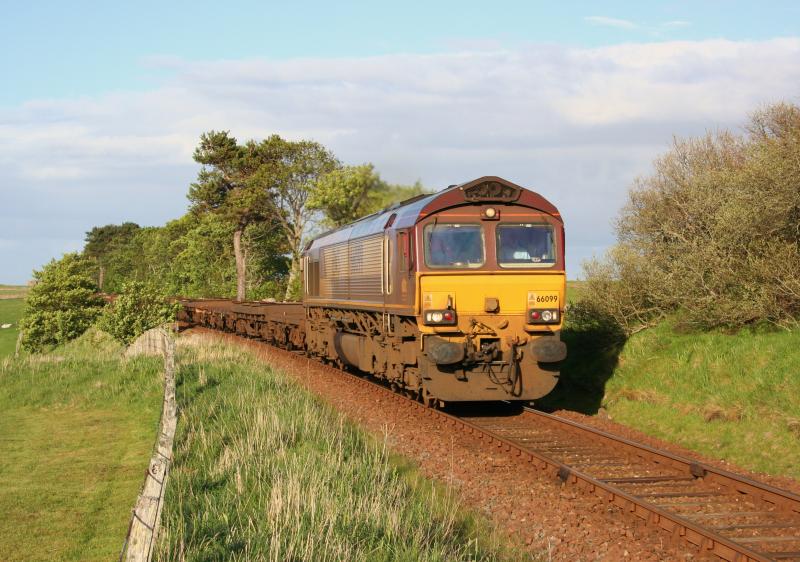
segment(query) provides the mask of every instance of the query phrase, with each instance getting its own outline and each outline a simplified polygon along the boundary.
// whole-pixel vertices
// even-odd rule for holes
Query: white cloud
[[[201,132],[211,129],[229,129],[241,139],[278,133],[291,138],[313,138],[327,145],[347,163],[373,162],[388,180],[410,182],[419,179],[434,188],[488,174],[497,174],[536,189],[559,204],[569,224],[572,272],[580,258],[611,241],[610,224],[634,175],[645,173],[652,159],[669,144],[673,134],[690,135],[721,126],[736,127],[760,104],[781,99],[796,99],[800,77],[800,38],[755,42],[722,41],[641,43],[591,49],[530,45],[517,49],[358,58],[187,62],[172,58],[149,59],[147,63],[172,76],[163,86],[146,92],[125,92],[68,100],[38,100],[0,111],[0,222],[13,225],[3,236],[23,241],[36,236],[74,241],[93,225],[130,220],[155,225],[184,212],[186,189],[198,170],[190,156]],[[14,275],[6,280],[24,280],[27,271],[49,259],[47,243],[38,252],[9,253],[0,245],[0,275]]]
[[[595,25],[624,29],[638,29],[640,26],[636,23],[629,20],[604,16],[586,16],[584,20]]]
[[[643,23],[625,19],[602,16],[588,16],[583,18],[583,20],[595,26],[612,28],[622,30],[633,31],[655,38],[662,37],[665,32],[688,27],[692,25],[690,21],[684,20],[674,20],[666,21],[653,25],[647,25]]]

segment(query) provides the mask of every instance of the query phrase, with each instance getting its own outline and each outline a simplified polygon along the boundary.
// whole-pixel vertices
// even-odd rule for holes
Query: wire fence
[[[127,535],[118,560],[132,562],[149,562],[153,556],[154,548],[158,535],[160,519],[172,457],[172,451],[177,419],[177,408],[175,392],[175,340],[166,328],[157,328],[147,332],[138,338],[126,352],[126,357],[141,354],[161,354],[164,359],[164,395],[158,435],[143,485],[132,513]]]

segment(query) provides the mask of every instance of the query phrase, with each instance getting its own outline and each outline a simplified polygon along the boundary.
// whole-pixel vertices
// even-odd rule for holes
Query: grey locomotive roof
[[[314,238],[308,246],[307,250],[369,235],[383,232],[386,223],[392,214],[397,214],[393,226],[399,228],[413,226],[421,210],[431,201],[447,191],[457,188],[459,186],[450,186],[441,191],[414,197],[362,218],[352,223],[324,233]]]
[[[311,250],[332,244],[383,232],[392,214],[396,215],[392,225],[393,229],[412,227],[422,216],[438,209],[458,204],[468,204],[464,197],[454,198],[450,193],[458,189],[468,190],[484,185],[500,184],[516,190],[515,204],[521,204],[542,210],[561,220],[557,208],[539,194],[496,176],[484,176],[468,182],[450,186],[435,193],[415,197],[363,218],[350,224],[318,236],[307,246],[306,250]],[[497,194],[489,197],[503,197]]]

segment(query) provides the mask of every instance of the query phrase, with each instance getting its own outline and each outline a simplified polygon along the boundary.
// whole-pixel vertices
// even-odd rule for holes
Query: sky
[[[568,276],[579,277],[581,261],[603,253],[614,241],[613,222],[635,178],[650,173],[653,160],[668,149],[674,137],[694,136],[722,129],[741,130],[751,112],[777,100],[800,101],[800,2],[712,0],[644,2],[301,2],[18,2],[0,1],[0,283],[23,283],[48,260],[81,248],[85,232],[97,225],[128,221],[157,226],[186,212],[186,191],[199,170],[191,155],[202,131],[227,130],[241,140],[279,134],[291,139],[311,138],[328,146],[344,164],[374,163],[384,179],[398,184],[419,181],[434,190],[485,175],[499,175],[540,193],[557,204],[566,221]]]

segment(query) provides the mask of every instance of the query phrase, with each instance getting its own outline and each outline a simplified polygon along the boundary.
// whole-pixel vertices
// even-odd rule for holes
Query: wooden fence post
[[[145,478],[144,484],[134,507],[127,537],[120,558],[132,562],[147,562],[151,560],[158,533],[164,496],[172,458],[172,450],[177,421],[177,408],[175,392],[175,342],[166,329],[157,328],[144,333],[129,349],[147,353],[162,352],[164,360],[164,371],[165,385],[159,433]]]

